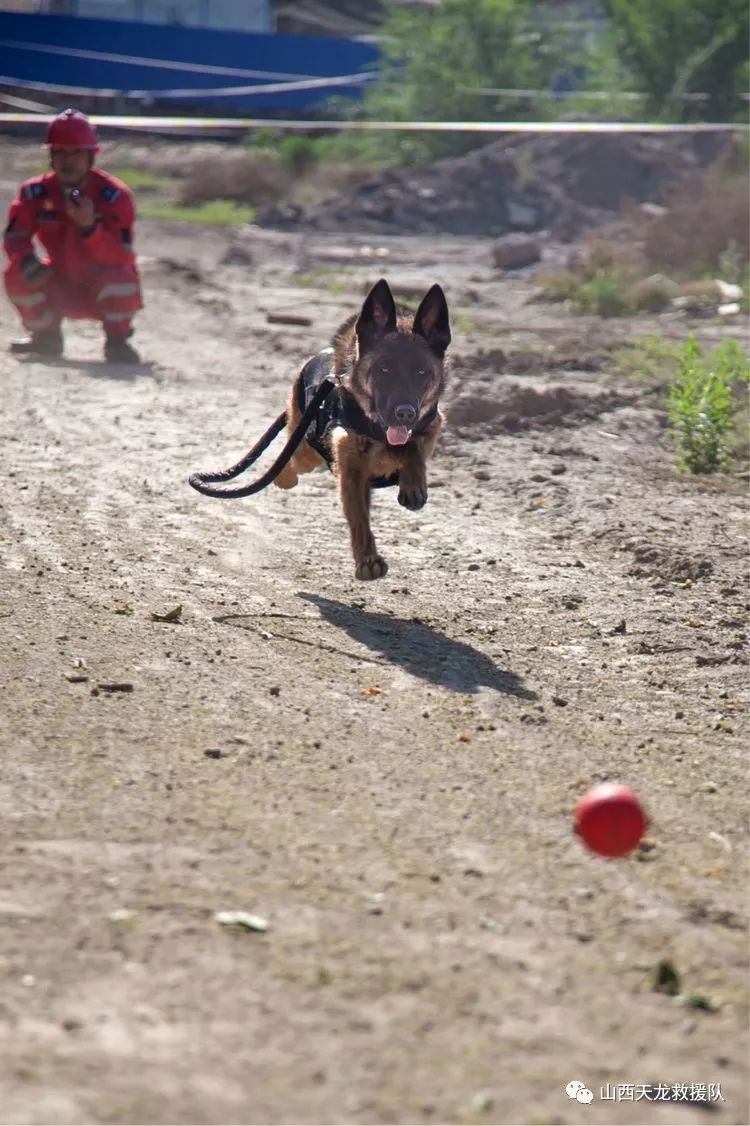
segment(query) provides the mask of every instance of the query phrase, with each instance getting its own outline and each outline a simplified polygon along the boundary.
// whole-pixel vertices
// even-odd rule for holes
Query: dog
[[[308,360],[292,385],[287,412],[287,431],[290,435],[299,423],[308,402],[323,379],[330,376],[337,382],[293,456],[274,482],[282,489],[294,488],[300,475],[327,464],[337,476],[342,507],[349,526],[356,579],[368,581],[386,576],[388,564],[378,551],[370,524],[371,488],[397,485],[399,504],[416,512],[427,502],[426,461],[432,454],[444,420],[438,405],[445,381],[445,354],[451,339],[448,307],[442,288],[436,284],[428,290],[415,313],[396,305],[388,283],[382,278],[370,290],[359,313],[350,317],[335,333],[331,347]]]

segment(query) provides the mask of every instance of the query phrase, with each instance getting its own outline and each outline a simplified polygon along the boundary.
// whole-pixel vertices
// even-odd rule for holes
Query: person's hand
[[[41,261],[32,253],[26,257],[23,261],[21,269],[24,277],[29,284],[33,286],[40,286],[45,284],[50,271],[50,267],[49,263]]]
[[[91,229],[95,224],[95,214],[93,201],[84,195],[80,194],[73,198],[66,196],[65,204],[67,213],[82,230]]]

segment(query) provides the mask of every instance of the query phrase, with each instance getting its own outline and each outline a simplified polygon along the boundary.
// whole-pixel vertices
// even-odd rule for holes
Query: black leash
[[[231,467],[223,471],[192,474],[188,480],[189,485],[206,496],[222,499],[247,497],[259,492],[273,482],[289,461],[298,447],[320,406],[336,387],[334,380],[327,378],[322,380],[295,429],[289,438],[280,455],[269,469],[251,485],[226,489],[212,487],[218,483],[233,479],[253,465],[283,429],[287,422],[287,411],[282,412],[250,451]]]

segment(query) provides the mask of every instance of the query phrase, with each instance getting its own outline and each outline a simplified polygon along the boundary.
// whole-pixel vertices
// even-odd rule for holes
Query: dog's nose
[[[403,404],[396,407],[394,412],[396,417],[399,422],[405,425],[409,425],[415,420],[417,412],[415,408],[408,404]]]

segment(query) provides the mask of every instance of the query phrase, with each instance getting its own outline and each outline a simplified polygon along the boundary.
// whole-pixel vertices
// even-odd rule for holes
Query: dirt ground
[[[0,315],[2,754],[0,762],[0,1123],[747,1123],[746,748],[746,478],[680,478],[652,388],[615,377],[605,358],[611,343],[660,330],[681,340],[692,326],[683,315],[603,323],[532,302],[533,283],[494,272],[486,240],[286,234],[251,228],[227,265],[228,234],[147,221],[137,229],[147,303],[134,338],[147,363],[122,371],[102,363],[97,325],[69,325],[64,362],[22,362],[6,354],[18,325],[4,298]],[[282,407],[290,379],[383,273],[399,293],[441,282],[455,316],[449,423],[430,471],[430,502],[419,515],[401,510],[391,489],[375,497],[374,530],[391,570],[381,582],[356,583],[333,480],[323,473],[240,502],[203,499],[185,483],[190,471],[225,467],[243,453]],[[605,861],[586,852],[572,831],[571,811],[583,790],[605,778],[633,786],[652,820],[645,846],[625,861]],[[722,1099],[706,1104],[601,1099],[607,1084],[720,1084]],[[214,913],[238,908],[267,919],[264,933],[220,926]],[[652,973],[666,959],[680,974],[680,999],[654,990]],[[743,325],[699,321],[700,340],[747,334]],[[269,324],[268,311],[309,315],[310,328]],[[595,1095],[588,1107],[566,1097],[568,1082],[581,1079]],[[179,623],[151,620],[180,605]]]

